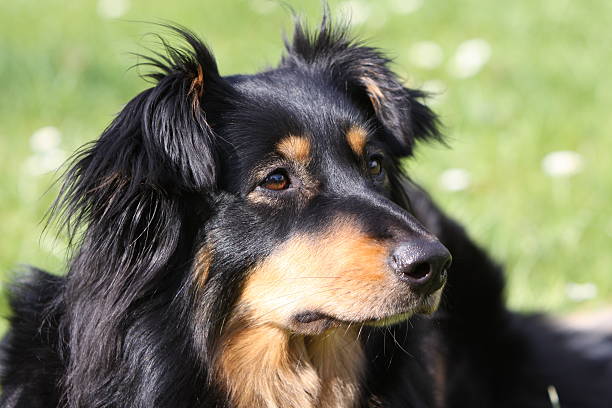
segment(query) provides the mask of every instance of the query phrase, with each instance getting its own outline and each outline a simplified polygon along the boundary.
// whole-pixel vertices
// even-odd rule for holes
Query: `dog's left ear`
[[[388,60],[381,56],[374,49],[364,48],[372,54],[356,64],[351,78],[347,80],[354,99],[358,101],[364,108],[373,112],[378,121],[386,131],[387,143],[397,157],[411,156],[416,140],[440,139],[437,116],[422,102],[427,95],[419,90],[410,89],[403,86],[395,75],[387,68]]]
[[[416,140],[440,139],[437,116],[422,102],[426,95],[423,91],[409,89],[403,86],[398,78],[389,68],[390,60],[380,50],[362,45],[348,36],[346,27],[333,25],[326,14],[317,33],[310,33],[298,20],[292,42],[286,44],[287,53],[281,64],[288,65],[305,63],[327,71],[341,90],[347,92],[348,96],[373,117],[385,131],[388,144],[396,156],[401,157],[411,155]]]

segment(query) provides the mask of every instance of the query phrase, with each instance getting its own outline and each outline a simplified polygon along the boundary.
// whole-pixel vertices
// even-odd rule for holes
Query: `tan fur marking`
[[[366,130],[360,127],[356,126],[352,126],[346,134],[346,138],[349,145],[355,154],[359,156],[363,155],[367,140],[367,136],[368,134]]]
[[[359,391],[359,383],[363,369],[364,354],[353,330],[339,329],[318,338],[309,338],[293,334],[281,328],[271,325],[251,325],[245,317],[234,320],[232,325],[227,329],[219,359],[216,365],[218,374],[235,405],[240,408],[354,408]]]
[[[196,278],[196,283],[199,290],[203,289],[207,281],[211,265],[212,257],[212,251],[208,245],[204,245],[198,252],[195,257],[194,270]]]
[[[385,313],[389,307],[389,293],[397,284],[387,265],[387,256],[390,250],[386,246],[364,235],[351,219],[338,221],[324,232],[314,235],[297,235],[290,239],[274,252],[250,274],[243,291],[241,301],[251,306],[255,311],[260,311],[262,320],[273,322],[286,322],[288,317],[303,310],[322,310],[338,318],[348,320],[374,319]]]
[[[241,318],[226,333],[226,338],[217,367],[231,400],[240,408],[254,408],[313,407],[315,402],[313,396],[318,394],[319,385],[316,373],[312,368],[306,365],[295,364],[296,361],[308,361],[305,349],[298,344],[292,344],[294,340],[287,331],[270,325],[249,327]]]
[[[296,161],[302,163],[308,163],[310,159],[310,142],[307,138],[300,136],[289,135],[278,142],[276,146],[276,150],[287,159]]]
[[[366,90],[375,110],[379,111],[381,105],[384,101],[384,95],[380,88],[373,79],[363,76],[365,77],[361,77],[361,81],[365,84]]]
[[[203,94],[204,90],[204,79],[202,66],[198,64],[197,70],[197,74],[191,83],[190,88],[187,95],[193,95],[192,103],[194,110],[199,108],[200,100]]]
[[[354,407],[359,396],[359,383],[364,368],[365,356],[357,335],[358,330],[339,328],[330,333],[313,338],[307,343],[307,349],[313,365],[316,369],[322,384],[318,407],[325,408]]]

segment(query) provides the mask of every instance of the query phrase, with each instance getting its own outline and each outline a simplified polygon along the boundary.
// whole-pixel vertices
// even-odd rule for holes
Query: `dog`
[[[193,33],[182,27],[173,27],[185,44],[145,58],[144,64],[154,67],[154,85],[131,100],[96,141],[79,152],[67,174],[53,213],[71,234],[74,251],[66,276],[58,277],[34,268],[11,289],[11,328],[2,344],[2,407],[224,407],[228,408],[471,407],[550,407],[552,391],[558,394],[562,407],[603,407],[612,405],[612,348],[608,338],[582,344],[576,334],[558,330],[541,317],[515,315],[504,307],[502,270],[402,170],[400,160],[411,156],[416,143],[441,139],[437,117],[425,104],[425,93],[404,87],[382,52],[352,39],[346,30],[326,17],[314,33],[299,22],[278,66],[253,75],[220,76],[213,54]]]

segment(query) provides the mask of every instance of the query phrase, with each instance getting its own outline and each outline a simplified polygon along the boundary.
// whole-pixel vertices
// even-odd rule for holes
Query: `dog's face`
[[[430,125],[415,122],[422,119],[414,114],[416,102],[406,91],[405,99],[396,100],[386,92],[397,81],[388,71],[364,73],[353,86],[342,76],[334,76],[328,68],[300,62],[252,76],[237,76],[224,79],[232,90],[232,97],[211,121],[219,140],[217,187],[222,193],[211,218],[207,222],[204,243],[198,257],[196,272],[201,288],[213,281],[241,278],[232,313],[257,324],[269,324],[304,334],[318,334],[331,327],[354,323],[389,324],[418,313],[431,313],[437,306],[450,259],[448,251],[404,208],[397,193],[398,157],[406,153],[413,129]],[[408,116],[401,119],[409,129],[393,129],[379,104],[406,104],[385,108]],[[372,61],[356,61],[357,65]],[[231,263],[231,268],[219,267]]]
[[[409,156],[415,141],[437,136],[435,115],[421,103],[422,93],[403,87],[388,67],[388,61],[379,51],[356,44],[326,23],[314,36],[299,26],[279,67],[254,75],[220,77],[213,55],[193,34],[178,30],[192,49],[168,49],[169,58],[147,61],[161,71],[150,76],[158,83],[131,100],[96,143],[82,153],[68,174],[59,205],[73,225],[86,225],[80,263],[89,267],[75,268],[73,283],[95,279],[105,286],[106,303],[131,306],[144,297],[166,304],[174,301],[177,292],[189,287],[198,335],[207,342],[217,337],[223,321],[236,317],[257,325],[269,325],[304,334],[315,334],[341,324],[361,323],[384,324],[436,308],[450,260],[449,252],[410,214],[408,200],[401,187],[398,159]]]

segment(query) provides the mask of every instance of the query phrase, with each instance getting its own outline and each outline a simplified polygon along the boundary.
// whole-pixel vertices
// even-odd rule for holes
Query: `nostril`
[[[425,262],[421,262],[415,264],[408,268],[404,273],[414,279],[419,281],[425,278],[430,274],[431,270],[431,265]]]

